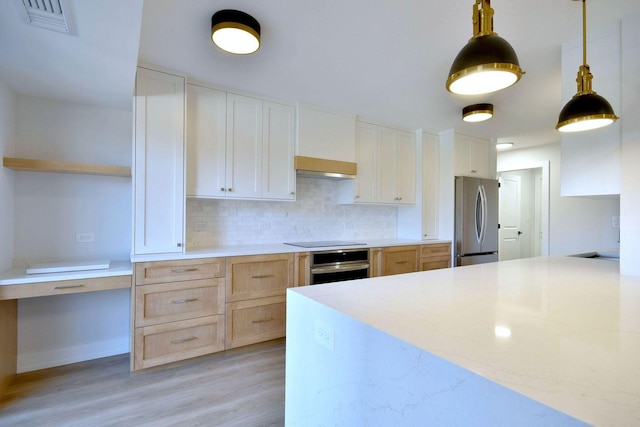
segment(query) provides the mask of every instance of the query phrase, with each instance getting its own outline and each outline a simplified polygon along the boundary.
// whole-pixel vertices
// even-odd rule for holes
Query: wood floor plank
[[[283,339],[272,342],[216,354],[178,367],[131,376],[129,369],[129,355],[123,355],[17,375],[0,404],[0,426],[237,426],[284,426],[284,398],[285,344]]]

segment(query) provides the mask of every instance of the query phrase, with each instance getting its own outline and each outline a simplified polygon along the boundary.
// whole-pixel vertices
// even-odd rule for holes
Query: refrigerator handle
[[[486,194],[485,190],[484,185],[479,185],[477,191],[475,207],[475,227],[476,237],[478,244],[482,244],[485,238],[487,215],[487,203]]]

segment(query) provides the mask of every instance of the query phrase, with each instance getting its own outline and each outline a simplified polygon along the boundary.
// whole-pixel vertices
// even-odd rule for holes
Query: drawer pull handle
[[[199,338],[193,336],[188,338],[177,340],[172,341],[169,343],[176,345],[174,344],[179,344],[196,340]]]
[[[84,286],[82,285],[69,285],[67,286],[57,286],[53,288],[56,290],[62,290],[67,289],[80,288]]]
[[[267,274],[269,275],[260,275],[252,276],[253,279],[258,279],[274,277],[276,276],[272,274]]]
[[[264,323],[269,322],[274,320],[273,318],[269,318],[267,319],[255,320],[251,322],[254,324]]]
[[[191,268],[187,269],[176,269],[170,271],[173,273],[180,273],[193,272],[199,270],[196,268]]]
[[[183,304],[185,303],[198,301],[198,298],[187,298],[189,299],[173,300],[172,303],[175,304]]]
[[[404,260],[406,261],[397,261],[394,263],[399,264],[405,264],[409,261]]]

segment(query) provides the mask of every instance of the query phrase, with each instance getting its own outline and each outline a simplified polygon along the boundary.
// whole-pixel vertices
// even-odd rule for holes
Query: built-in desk
[[[25,269],[13,269],[0,275],[0,397],[5,392],[16,372],[17,362],[17,300],[24,298],[70,294],[74,293],[107,290],[131,287],[132,268],[130,262],[112,262],[109,269],[37,274],[26,274]]]

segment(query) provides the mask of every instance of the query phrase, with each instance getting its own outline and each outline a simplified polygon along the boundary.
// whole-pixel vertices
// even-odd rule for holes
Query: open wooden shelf
[[[4,157],[3,166],[14,170],[23,171],[49,172],[58,173],[84,174],[95,175],[117,176],[122,177],[131,177],[131,167],[109,165],[89,164],[46,160]]]

